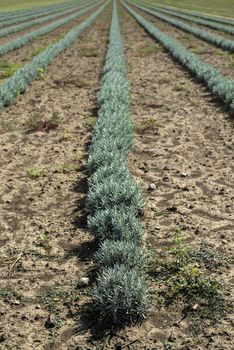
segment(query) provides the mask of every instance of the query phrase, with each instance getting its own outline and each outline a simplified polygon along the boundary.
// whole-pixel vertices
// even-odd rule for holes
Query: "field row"
[[[112,9],[109,2],[91,4],[67,18],[68,22],[91,9],[91,13],[62,38],[46,48],[0,85],[2,147],[1,164],[1,216],[0,227],[3,233],[2,285],[4,326],[9,330],[2,337],[2,341],[28,350],[35,346],[51,349],[101,348],[110,349],[118,345],[118,336],[114,336],[109,345],[94,342],[88,345],[89,336],[100,337],[103,330],[116,330],[129,323],[145,319],[147,313],[150,321],[131,329],[125,327],[119,337],[126,347],[132,344],[141,350],[146,346],[162,348],[192,344],[189,320],[194,318],[194,329],[204,322],[207,334],[213,336],[213,344],[218,345],[221,328],[215,333],[213,326],[214,318],[209,318],[208,312],[214,313],[225,330],[229,324],[228,307],[224,306],[220,285],[208,268],[221,268],[229,282],[230,267],[222,254],[213,253],[213,248],[229,245],[231,228],[233,223],[231,205],[231,128],[222,111],[218,110],[203,87],[190,79],[183,66],[233,111],[234,107],[234,83],[169,36],[159,30],[126,1],[117,5],[115,0]],[[34,32],[45,33],[59,25],[64,18]],[[177,310],[164,311],[178,298]],[[210,239],[208,247],[200,244],[199,237]],[[230,329],[225,334],[225,344],[230,344]],[[148,246],[157,251],[155,256],[147,251]],[[187,232],[186,243],[182,236],[181,229]],[[191,340],[191,344],[184,344],[185,336]],[[203,346],[210,344],[204,335]],[[199,242],[191,245],[191,237]],[[161,45],[155,47],[155,38]],[[82,58],[84,48],[88,54]],[[141,226],[144,218],[146,230]],[[181,64],[176,66],[174,59]]]
[[[60,19],[47,25],[16,38],[8,41],[4,44],[0,45],[0,55],[3,55],[11,51],[19,48],[38,37],[46,34],[74,20],[78,18],[100,3],[95,3],[93,4],[87,5],[86,4],[84,9],[80,9],[80,6],[79,8],[72,11],[72,12],[73,13],[66,17]],[[64,15],[67,13],[63,13]]]
[[[18,17],[18,15],[16,18],[8,17],[4,17],[2,20],[0,17],[0,28],[10,26],[14,24],[17,24],[31,20],[36,18],[54,14],[54,13],[58,13],[58,17],[59,16],[61,12],[63,15],[63,11],[75,9],[75,8],[77,5],[72,4],[74,5],[70,6],[72,5],[68,6],[68,5],[61,8],[61,5],[59,8],[55,7],[51,8],[52,9],[40,10],[35,10],[31,13],[32,12],[27,12],[23,17],[22,15]]]
[[[227,39],[219,35],[213,34],[205,31],[198,28],[193,27],[190,25],[170,17],[166,16],[155,10],[152,10],[138,5],[134,5],[138,8],[142,10],[167,23],[171,24],[176,27],[183,30],[184,31],[192,34],[212,44],[217,47],[227,51],[234,52],[234,40]],[[131,2],[131,4],[135,4],[133,3]]]
[[[60,11],[58,13],[47,15],[37,19],[24,22],[24,23],[8,27],[8,26],[0,31],[0,37],[4,37],[17,32],[31,27],[40,24],[47,22],[54,19],[55,18],[74,12],[75,9],[76,11],[76,8],[72,8],[72,9],[69,8],[68,10]]]
[[[198,18],[195,16],[185,14],[181,12],[179,12],[175,10],[170,10],[160,7],[151,7],[151,8],[163,13],[169,14],[175,17],[177,17],[188,21],[194,23],[207,27],[217,30],[219,30],[233,35],[234,33],[234,27],[233,29],[234,22],[232,21],[229,22],[230,25],[227,25],[223,24],[222,19],[213,21],[215,20],[213,18],[209,19],[210,18],[206,19]]]
[[[201,81],[207,85],[211,92],[215,94],[219,99],[232,109],[234,108],[234,90],[233,81],[227,78],[211,65],[205,63],[195,54],[186,49],[183,45],[175,41],[165,34],[156,29],[152,24],[148,22],[136,12],[131,12],[139,21],[176,59]],[[46,67],[61,50],[62,47],[66,47],[70,41],[71,34],[69,33],[65,37],[51,46],[45,49],[25,65],[18,69],[15,74],[1,84],[0,91],[0,101],[2,106],[11,104],[16,96],[25,91],[29,83],[34,79],[42,75]],[[15,39],[11,40],[0,46],[0,52],[2,55],[8,52],[21,47],[38,37],[50,32],[70,22],[84,14],[100,3],[93,3],[87,5],[82,9],[73,14],[58,20],[50,24]],[[220,47],[233,50],[234,46],[232,40],[228,40],[205,32],[194,29],[198,36],[211,42]],[[162,16],[145,8],[139,7],[139,8],[156,17],[184,29],[184,25],[191,33],[191,28],[181,22],[179,23],[172,21],[167,16]]]

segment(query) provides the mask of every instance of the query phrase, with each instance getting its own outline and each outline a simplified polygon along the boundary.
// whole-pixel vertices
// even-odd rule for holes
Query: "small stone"
[[[148,189],[151,190],[155,190],[156,189],[156,185],[153,183],[149,184],[149,185]]]
[[[188,173],[181,173],[181,177],[187,177],[188,175]]]
[[[36,305],[35,308],[36,309],[41,309],[41,306],[40,305]]]
[[[78,286],[79,288],[83,288],[88,286],[90,282],[90,279],[87,277],[82,277],[78,282]]]

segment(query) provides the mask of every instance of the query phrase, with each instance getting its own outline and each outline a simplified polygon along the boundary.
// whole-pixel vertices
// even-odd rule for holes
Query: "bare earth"
[[[0,130],[0,243],[1,247],[0,272],[0,349],[113,350],[118,342],[133,350],[197,349],[222,350],[231,349],[234,321],[229,311],[217,322],[204,318],[199,321],[201,327],[197,327],[193,317],[185,312],[187,305],[179,301],[166,306],[162,297],[162,286],[151,273],[156,269],[156,261],[144,271],[151,291],[151,307],[147,320],[139,325],[125,328],[116,334],[99,339],[94,331],[94,321],[90,305],[90,287],[80,289],[76,287],[80,278],[88,275],[92,278],[92,255],[96,247],[86,229],[85,197],[87,190],[86,163],[92,128],[92,121],[96,114],[96,98],[107,46],[108,32],[111,16],[111,6],[108,6],[92,27],[84,32],[71,47],[59,56],[45,72],[43,79],[33,82],[24,95],[19,96],[14,105],[1,111]],[[143,221],[145,228],[144,244],[146,251],[157,257],[161,255],[166,259],[176,231],[180,229],[187,244],[197,248],[202,242],[226,259],[214,273],[221,284],[226,300],[231,300],[233,272],[230,262],[233,254],[233,244],[232,235],[234,226],[233,207],[234,189],[233,148],[233,119],[212,96],[163,50],[158,46],[152,46],[156,43],[119,5],[119,10],[132,102],[132,119],[135,129],[135,144],[129,160],[129,167],[135,179],[141,183],[147,200]],[[58,129],[48,132],[27,132],[26,122],[35,112],[47,118],[56,112],[60,118]],[[27,169],[43,169],[43,174],[34,180],[28,176]],[[24,57],[30,46],[18,51],[18,57]],[[221,59],[220,68],[227,73],[229,69]],[[175,37],[179,34],[174,28],[169,33]],[[15,52],[8,59],[18,60]],[[149,191],[149,184],[154,184],[156,188]],[[219,62],[215,56],[212,62]]]

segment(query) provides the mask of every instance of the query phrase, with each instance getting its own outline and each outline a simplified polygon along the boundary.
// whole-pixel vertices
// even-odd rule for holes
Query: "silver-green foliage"
[[[6,54],[6,53],[19,48],[23,46],[34,39],[35,38],[39,36],[44,35],[56,29],[61,26],[62,26],[79,17],[88,11],[93,7],[98,5],[98,3],[95,3],[94,5],[86,7],[64,18],[62,18],[52,23],[41,28],[37,29],[15,39],[8,41],[4,44],[0,45],[0,55]],[[69,12],[71,11],[70,9]]]
[[[109,239],[116,241],[134,242],[135,244],[139,243],[142,237],[143,228],[137,216],[135,208],[124,205],[117,205],[107,209],[99,210],[94,214],[89,216],[88,221],[88,228],[90,232],[99,242],[103,242],[104,240]]]
[[[45,50],[23,66],[17,70],[15,74],[4,82],[0,87],[0,108],[5,105],[9,105],[13,102],[15,97],[20,93],[25,91],[30,82],[37,78],[39,72],[43,71],[52,61],[52,60],[64,50],[72,43],[74,42],[78,35],[88,27],[90,26],[106,5],[106,3],[80,24],[71,30],[64,38],[60,40],[56,43],[50,46]]]
[[[148,307],[148,295],[144,279],[139,274],[138,269],[130,269],[125,265],[116,266],[112,268],[106,268],[102,270],[97,280],[97,284],[94,289],[93,293],[94,301],[94,306],[99,314],[99,320],[109,326],[119,326],[130,321],[133,322],[140,319],[144,319],[146,315]]]
[[[223,24],[234,25],[234,20],[229,18],[213,16],[211,15],[207,15],[200,12],[191,11],[183,9],[184,10],[179,10],[179,8],[177,8],[176,11],[177,13],[186,14],[191,16],[200,18],[215,22],[221,23]],[[154,7],[150,6],[151,8],[156,9],[165,9],[172,10],[172,9],[166,6],[159,7],[155,6]]]
[[[66,14],[72,11],[69,9],[62,12],[57,13],[48,15],[41,18],[39,18],[21,23],[22,24],[14,25],[9,27],[3,28],[5,29],[0,30],[0,37],[4,37],[6,36],[17,32],[31,27],[33,26],[47,22],[55,18]]]
[[[230,34],[234,34],[234,30],[233,26],[230,26],[219,23],[216,23],[207,19],[196,18],[196,17],[189,15],[183,14],[180,12],[173,10],[168,10],[157,7],[157,11],[158,11],[169,14],[173,16],[193,22],[203,26],[211,28],[216,30],[220,30]]]
[[[105,240],[100,247],[100,248],[94,257],[96,264],[99,269],[108,268],[113,268],[117,265],[123,265],[129,269],[136,268],[142,268],[144,261],[142,252],[139,247],[138,248],[134,242]]]
[[[139,270],[143,263],[143,257],[138,246],[140,242],[142,233],[142,227],[138,219],[138,213],[142,210],[145,201],[142,195],[140,186],[130,176],[127,165],[127,157],[133,141],[133,133],[129,110],[129,88],[126,76],[123,54],[123,49],[118,20],[116,3],[114,0],[113,7],[112,20],[109,37],[109,44],[104,67],[101,89],[97,97],[99,108],[98,118],[94,128],[88,163],[88,168],[90,173],[88,194],[86,204],[90,212],[88,219],[88,227],[93,236],[102,244],[95,257],[97,263],[97,267],[101,269],[93,294],[94,298],[94,305],[99,314],[99,320],[106,323],[110,327],[144,318],[147,310],[147,288],[144,280],[141,276]]]
[[[181,44],[178,41],[174,40],[156,28],[154,25],[128,6],[126,4],[125,6],[129,12],[150,34],[162,44],[164,48],[168,50],[172,56],[184,66],[202,82],[204,82],[210,91],[214,94],[232,110],[234,110],[234,82],[230,80],[225,77],[216,69],[212,66],[202,61],[199,56],[193,53],[188,50]]]
[[[234,52],[234,40],[230,40],[218,35],[213,34],[209,32],[207,32],[198,28],[190,26],[190,25],[170,17],[166,16],[162,14],[158,11],[157,12],[141,6],[139,6],[134,3],[134,7],[135,6],[163,21],[171,24],[174,26],[194,35],[214,45],[219,48],[229,51]]]
[[[62,9],[65,7],[72,6],[77,4],[81,2],[83,2],[83,0],[78,0],[76,1],[70,1],[65,4],[63,3],[50,5],[44,6],[39,7],[29,8],[18,10],[7,12],[2,12],[0,15],[0,22],[7,20],[10,20],[19,17],[25,16],[25,15],[38,14],[55,9]]]
[[[0,22],[0,28],[3,27],[9,26],[11,25],[20,23],[31,20],[35,18],[41,17],[47,15],[51,15],[57,13],[57,16],[62,16],[65,11],[72,11],[73,7],[75,10],[75,6],[74,4],[71,6],[66,6],[63,8],[57,8],[47,9],[43,11],[37,12],[27,13],[23,16],[18,17],[20,18],[5,19],[1,21]]]
[[[127,172],[120,175],[112,175],[98,183],[91,184],[89,187],[89,190],[86,201],[87,207],[92,213],[96,212],[98,210],[102,210],[108,207],[111,207],[115,205],[125,205],[128,207],[133,207],[140,211],[143,207],[145,202],[142,196],[141,190],[140,186],[133,181],[130,175]]]

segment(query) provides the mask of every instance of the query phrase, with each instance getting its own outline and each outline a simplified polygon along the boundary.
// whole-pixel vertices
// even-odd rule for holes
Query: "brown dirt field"
[[[150,265],[145,268],[146,279],[150,287],[151,308],[146,321],[138,325],[126,327],[117,333],[98,338],[101,334],[94,333],[94,324],[90,307],[90,288],[76,289],[80,277],[89,276],[92,269],[92,255],[96,248],[86,229],[86,212],[84,204],[87,187],[87,174],[85,168],[91,133],[92,116],[96,115],[95,97],[99,86],[106,48],[111,12],[110,5],[92,27],[83,33],[72,46],[54,60],[45,73],[43,80],[34,81],[25,94],[18,97],[14,105],[1,112],[0,143],[2,151],[0,157],[0,229],[1,235],[0,286],[0,349],[45,350],[112,350],[120,342],[121,349],[142,350],[227,350],[231,349],[233,333],[233,320],[229,311],[216,322],[213,318],[199,316],[204,306],[198,303],[193,313],[189,312],[194,305],[181,299],[167,306],[165,302],[165,285],[157,279],[158,257],[167,260],[176,230],[180,229],[189,247],[200,247],[202,242],[224,259],[212,273],[222,285],[223,295],[227,301],[231,300],[231,283],[234,275],[231,263],[233,248],[232,234],[234,226],[233,207],[233,120],[217,101],[162,49],[154,45],[154,41],[120,5],[119,10],[132,103],[132,119],[135,129],[135,144],[129,159],[129,167],[135,179],[141,183],[147,200],[143,221],[145,228],[144,244],[147,253],[152,257]],[[57,112],[61,119],[58,129],[54,131],[27,133],[26,120],[35,113],[47,117]],[[44,169],[44,174],[36,179],[28,178],[27,169]],[[90,49],[96,49],[98,54],[88,58]],[[155,190],[149,190],[149,184],[155,184]],[[52,322],[48,319],[51,314]]]
[[[40,28],[50,24],[55,21],[68,16],[75,12],[74,11],[74,10],[64,16],[65,15],[62,15],[57,17],[49,21],[45,22],[41,24],[35,25],[26,29],[19,31],[15,33],[13,33],[7,36],[0,38],[0,45],[4,44],[5,43],[10,40],[12,40],[29,32]],[[79,22],[79,18],[74,21],[73,26],[78,20]],[[79,11],[79,7],[78,6],[77,11]],[[84,7],[80,8],[81,9]]]
[[[77,323],[76,313],[86,300],[86,291],[76,289],[79,278],[86,274],[87,266],[91,264],[84,259],[89,253],[89,236],[85,229],[85,221],[84,198],[86,190],[86,172],[85,168],[88,144],[90,139],[89,117],[95,116],[95,100],[107,42],[110,14],[110,5],[92,27],[79,36],[74,44],[52,62],[53,63],[47,70],[43,80],[34,81],[25,94],[20,96],[14,105],[1,112],[1,154],[0,158],[1,172],[0,228],[1,232],[1,324],[0,328],[1,338],[0,348],[13,349],[60,349],[75,348],[79,343],[74,330]],[[57,131],[27,133],[26,122],[33,113],[38,113],[45,118],[57,112],[61,120]],[[43,169],[45,174],[36,179],[30,179],[26,171],[33,168]],[[51,310],[54,318],[55,326],[51,329],[46,329],[45,324]],[[86,57],[83,50],[96,49],[98,53],[92,57]]]
[[[233,36],[232,34],[217,30],[211,28],[196,24],[196,23],[191,22],[174,17],[175,18],[178,20],[183,21],[186,23],[190,24],[192,26],[208,32],[212,33],[212,34],[221,36],[227,39],[233,40]],[[172,17],[174,16],[169,16]]]
[[[151,22],[160,30],[172,38],[177,40],[181,42],[185,47],[193,52],[199,56],[204,61],[210,64],[216,68],[225,76],[230,79],[234,79],[234,55],[226,51],[221,50],[210,44],[198,38],[191,34],[187,33],[148,14],[141,10],[134,8],[139,13],[145,18]]]
[[[187,20],[176,17],[165,13],[168,17],[173,18],[177,20],[182,21],[194,27],[198,28],[202,30],[207,31],[216,35],[219,35],[223,37],[227,38],[231,40],[233,40],[233,36],[232,34],[217,30],[207,27],[203,26],[193,22],[191,22]]]
[[[132,114],[135,127],[135,146],[130,159],[130,167],[136,179],[141,182],[147,196],[148,203],[145,213],[145,244],[158,255],[167,256],[176,228],[180,228],[188,244],[194,247],[204,240],[211,248],[230,258],[233,253],[232,235],[234,226],[233,207],[233,136],[233,126],[228,114],[223,111],[202,86],[193,82],[188,73],[172,60],[168,54],[161,49],[149,50],[154,42],[142,28],[126,14],[122,19],[122,32],[125,45],[132,99]],[[231,349],[232,330],[230,314],[215,325],[206,320],[203,330],[195,336],[192,321],[189,316],[180,321],[183,317],[182,307],[178,305],[167,309],[161,305],[161,285],[152,281],[153,294],[153,306],[148,320],[141,331],[137,330],[136,338],[140,338],[138,345],[132,349],[164,349],[168,348],[177,349]],[[233,271],[229,265],[216,272],[227,286],[231,286]],[[146,120],[150,117],[156,122],[144,128]],[[176,87],[178,81],[186,87],[180,91]],[[157,186],[153,192],[148,190],[151,182]],[[230,298],[229,290],[226,295]]]
[[[66,34],[76,26],[78,25],[96,10],[96,6],[95,8],[89,11],[85,14],[74,20],[62,26],[51,32],[39,37],[28,43],[20,48],[10,52],[4,55],[0,56],[1,61],[6,61],[12,63],[21,65],[30,60],[32,55],[36,49],[41,48],[46,48],[46,46],[61,38],[61,36]]]

